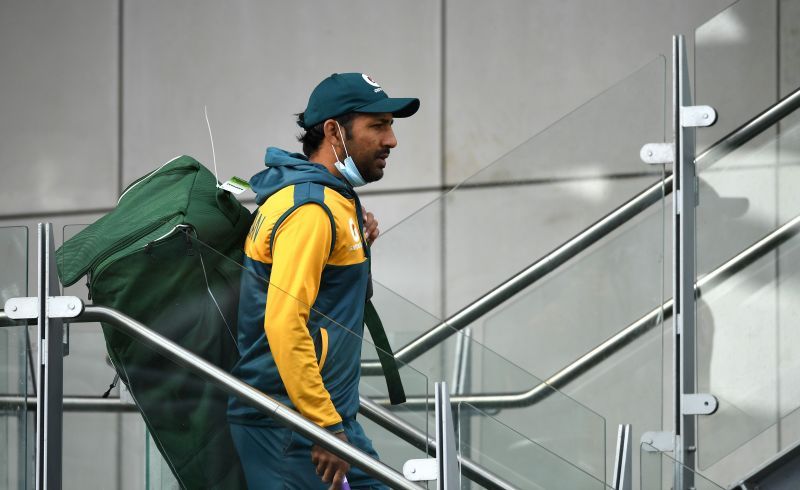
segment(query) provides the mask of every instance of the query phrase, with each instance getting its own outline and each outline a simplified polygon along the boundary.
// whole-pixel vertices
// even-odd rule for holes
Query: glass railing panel
[[[574,111],[385,233],[374,245],[375,277],[389,289],[431,313],[404,317],[398,329],[393,329],[396,351],[404,340],[415,337],[540,258],[624,202],[663,178],[663,167],[642,164],[639,153],[643,143],[665,141],[664,59],[659,58]],[[595,255],[593,266],[580,269],[572,263],[563,267],[572,271],[568,281],[549,276],[543,279],[541,293],[534,307],[524,306],[504,317],[490,317],[473,325],[473,339],[490,348],[476,347],[476,351],[489,352],[482,372],[476,367],[470,388],[473,393],[521,393],[532,389],[539,381],[577,358],[663,302],[663,203],[658,203],[645,215],[624,226],[616,244]],[[589,473],[605,477],[607,461],[594,459],[598,453],[608,454],[607,437],[591,430],[583,434],[593,440],[582,451],[568,442],[575,426],[569,424],[566,410],[551,410],[565,402],[565,398],[539,405],[503,410],[497,419],[531,437],[571,462],[588,460]],[[661,334],[657,331],[642,354],[649,376],[641,375],[648,401],[654,408],[647,431],[661,428]],[[450,379],[457,342],[453,339],[426,363]],[[594,409],[599,396],[584,382],[583,404]],[[548,413],[540,419],[552,422],[538,427],[526,427],[535,417],[526,416],[526,410]],[[383,273],[380,257],[392,256],[392,268]],[[406,312],[404,305],[394,309],[392,299],[380,307]],[[541,437],[554,428],[563,429],[561,436]],[[615,415],[622,405],[611,403]],[[588,420],[584,415],[577,415],[575,420]]]
[[[521,363],[528,371],[544,375],[544,380],[554,377],[557,388],[566,395],[602,414],[606,422],[605,454],[614,454],[618,424],[632,424],[632,439],[637,442],[644,432],[661,430],[664,426],[664,365],[670,363],[670,355],[665,356],[664,330],[660,308],[663,291],[661,286],[662,268],[664,264],[663,203],[658,203],[599,242],[563,267],[519,294],[515,299],[488,315],[477,332],[488,346]],[[574,368],[573,363],[586,355],[593,355],[579,370],[576,379],[560,380],[565,368]],[[600,352],[598,348],[626,329],[631,340],[623,341],[618,347]],[[508,337],[532,340],[509,347],[504,345]],[[613,473],[613,458],[606,458],[606,475]],[[634,454],[634,477],[639,467]]]
[[[788,449],[797,445],[800,440],[800,408],[796,408],[781,418],[776,428],[780,435],[782,442],[782,450]]]
[[[535,435],[549,446],[575,459],[577,465],[587,470],[602,473],[604,458],[604,426],[602,418],[554,391],[547,389],[548,395],[533,409],[528,408],[521,413],[512,409],[503,410],[503,416],[518,413],[517,419],[526,431]],[[411,363],[417,369],[402,364],[401,373],[409,402],[398,407],[387,407],[402,419],[427,434],[433,424],[431,407],[430,384],[433,379],[451,379],[453,367],[454,342],[461,341],[456,334],[452,341],[443,343],[440,348]],[[536,387],[541,381],[521,371],[495,354],[472,341],[466,349],[476,360],[469,365],[468,378],[479,378],[480,372],[504,381],[493,386],[501,393],[513,394]],[[400,331],[405,322],[414,325],[419,321],[427,321],[427,314],[376,284],[375,289],[375,302],[381,313],[388,332]],[[373,424],[365,421],[364,426],[374,435],[375,447],[384,461],[399,470],[404,462],[414,457],[421,457],[423,452]],[[362,377],[360,392],[384,403],[388,396],[384,380],[380,377]],[[151,450],[147,469],[149,481],[162,481],[169,480],[164,469],[165,464]],[[218,254],[193,238],[192,247],[209,265]],[[264,281],[237,265],[228,262],[228,266],[256,281]],[[375,356],[375,347],[366,341],[363,350],[365,357]],[[193,289],[187,283],[184,289]],[[219,304],[225,303],[217,298]],[[282,294],[277,288],[275,293]],[[185,307],[185,301],[179,305]]]
[[[201,488],[227,488],[234,489],[247,487],[233,481],[240,481],[231,475],[226,476],[223,481],[218,480],[221,468],[206,468],[206,473],[197,474],[196,478],[204,482],[215,482],[211,487],[195,485],[198,480],[189,481],[174,475],[186,476],[187,472],[178,468],[186,468],[172,453],[163,454],[158,448],[162,431],[157,430],[149,435],[147,445],[146,488],[153,489]],[[404,463],[408,460],[428,457],[425,452],[400,439],[391,432],[373,423],[365,417],[359,416],[357,420],[371,441],[372,445],[380,460],[401,474]],[[285,477],[299,479],[303,475],[316,475],[311,461],[300,460],[296,455],[311,443],[295,433],[289,436],[284,429],[279,427],[269,430],[284,437],[288,445],[289,456],[296,458],[291,463],[291,468],[286,469]],[[215,451],[207,456],[207,460],[230,464],[232,458],[241,459],[240,453],[225,454]],[[372,386],[362,384],[359,389],[363,395],[380,397],[380,390],[371,390]],[[412,414],[410,418],[404,416],[402,407],[398,409],[391,407],[392,412],[406,419],[422,418],[421,414]],[[199,398],[190,395],[185,398],[186,403],[203,403]],[[262,463],[251,459],[243,464],[251,468]],[[183,367],[173,364],[169,372],[178,372],[185,371]],[[355,484],[359,483],[359,478],[351,473],[348,479]],[[264,483],[263,488],[272,488],[273,483],[277,489],[277,482]],[[198,384],[211,385],[208,381],[198,379]],[[409,376],[405,372],[403,378],[409,385]],[[164,361],[164,365],[170,365],[172,361]],[[236,434],[236,427],[232,425],[232,432]],[[150,423],[156,423],[153,418]],[[215,449],[205,446],[209,450]],[[237,440],[234,434],[233,441]],[[251,428],[256,426],[245,426]]]
[[[374,275],[385,285],[440,318],[450,315],[554,249],[661,177],[662,167],[642,164],[639,154],[643,143],[665,141],[665,60],[659,57],[604,92],[598,95],[504,155],[436,200],[384,233],[374,246]]]
[[[641,478],[633,481],[640,481],[640,490],[671,490],[676,487],[675,479],[678,472],[684,480],[685,488],[692,488],[696,490],[724,490],[724,487],[704,476],[675,461],[670,454],[665,453],[646,443],[642,443],[640,447],[640,459],[641,463],[640,472]]]
[[[31,350],[27,324],[23,322],[11,322],[0,325],[0,395],[4,400],[0,405],[0,489],[22,490],[33,487],[35,477],[34,452],[36,419],[34,410],[28,409],[27,400],[35,398],[32,368],[36,363]],[[0,231],[0,255],[3,259],[0,263],[0,308],[11,298],[28,296],[28,227],[2,227]]]
[[[490,415],[497,423],[505,425],[602,481],[605,477],[605,420],[593,410],[543,383],[542,379],[538,378],[471,337],[468,331],[453,332],[447,339],[437,344],[409,363],[425,374],[431,381],[444,380],[448,382],[453,403],[467,402]],[[411,337],[418,325],[433,324],[437,319],[380,284],[375,283],[373,300],[387,329],[396,340]],[[489,435],[476,434],[476,440],[464,441],[484,453],[505,451],[504,440],[495,440]],[[416,393],[409,393],[408,409],[419,410],[423,408],[423,402]],[[519,343],[530,344],[535,342],[518,336]]]
[[[105,343],[86,346],[82,357],[105,358],[106,346],[110,346],[112,362],[129,381],[110,393],[136,404],[145,415],[129,414],[138,424],[128,433],[107,437],[120,446],[116,449],[133,454],[130,462],[109,462],[115,475],[137,472],[138,487],[157,488],[199,487],[238,488],[236,454],[227,431],[227,395],[212,385],[137,343],[131,345],[128,338],[105,324],[99,338]],[[100,291],[100,284],[111,274],[127,274],[124,268],[98,267],[90,279],[96,287],[91,303],[115,305],[125,313],[124,303],[138,312],[133,317],[226,370],[231,371],[238,358],[236,336],[239,287],[243,279],[268,287],[264,280],[221,253],[179,230],[167,226],[169,234],[162,230],[131,245],[138,257],[125,264],[138,272],[127,279],[125,290]],[[382,459],[400,471],[406,459],[424,457],[425,452],[409,444],[400,444],[385,430],[370,425],[370,434]],[[400,374],[407,391],[427,400],[429,383],[426,377],[409,366],[401,366]],[[387,407],[397,416],[413,425],[427,436],[428,410],[412,412],[401,407]],[[381,378],[362,378],[360,393],[377,398],[387,398],[386,382]],[[329,331],[338,330],[342,338],[355,337],[359,347],[365,340],[332,318],[323,318]],[[162,287],[172,295],[155,295],[142,287],[160,285],[159,279],[173,282]],[[105,430],[86,428],[83,434],[84,441],[107,436]],[[65,481],[80,482],[84,477],[65,465]],[[79,448],[83,442],[65,435],[65,449]],[[149,306],[131,305],[139,294],[148,296]],[[297,302],[278,288],[270,286],[270,294],[286,295],[286,301]],[[81,366],[74,365],[69,371],[69,377],[80,376]],[[375,347],[367,342],[362,348],[375,354]],[[78,349],[79,339],[73,336],[71,349]],[[75,380],[64,382],[76,392]],[[142,257],[149,258],[146,265],[141,262]],[[105,389],[113,375],[104,381]],[[148,420],[146,432],[142,417]],[[204,325],[206,330],[198,329],[195,325]],[[143,249],[152,243],[146,255]],[[312,309],[312,317],[320,313]],[[122,254],[117,260],[127,260]]]
[[[788,441],[783,441],[778,428],[782,418],[800,406],[800,395],[794,382],[800,372],[792,344],[799,340],[793,327],[798,297],[798,238],[785,239],[768,247],[744,268],[712,289],[702,288],[697,307],[697,382],[699,391],[711,393],[719,399],[719,410],[714,415],[698,418],[698,468],[717,481],[732,481],[781,450]],[[698,281],[702,281],[713,270],[777,229],[800,215],[800,203],[795,196],[800,179],[800,122],[790,116],[761,137],[736,150],[708,168],[700,167],[699,206],[697,210],[697,259]],[[736,4],[743,9],[746,1]]]
[[[483,411],[467,403],[457,403],[457,424],[458,450],[462,457],[470,459],[519,489],[583,489],[610,490],[603,480],[591,475],[571,462],[550,451],[540,444],[524,436]],[[462,477],[461,489],[475,489],[480,487]]]
[[[397,338],[410,339],[440,320],[444,312],[450,312],[523,267],[641,189],[643,180],[656,182],[664,169],[643,166],[638,159],[641,143],[664,141],[664,59],[659,58],[522,145],[457,189],[402,224],[393,235],[387,233],[378,243],[385,243],[388,253],[400,243],[386,237],[399,236],[418,241],[426,236],[428,223],[440,223],[447,233],[441,252],[446,261],[444,276],[430,270],[416,270],[426,262],[416,260],[405,272],[424,281],[432,275],[434,285],[439,278],[452,285],[446,293],[416,287],[406,295],[413,301],[427,305],[430,297],[444,297],[444,304],[425,308],[438,311],[419,322],[406,322],[403,330],[395,330]],[[581,445],[565,441],[595,441],[581,447],[588,455],[577,454],[577,461],[596,474],[605,474],[605,438],[602,418],[573,402],[551,395],[534,410],[546,414],[536,420],[559,419],[559,423],[530,428],[541,440],[550,439],[556,453],[569,453]],[[552,213],[546,212],[532,218],[525,213],[536,209],[569,209],[575,224],[552,233]],[[507,377],[500,389],[515,390],[530,389],[540,383],[540,379],[521,371]],[[441,359],[456,352],[455,338],[423,364],[434,366],[446,378],[452,375],[452,363],[445,368]],[[578,414],[567,427],[584,434],[547,438],[548,432],[564,426],[573,412]],[[464,241],[462,225],[468,221],[473,230],[478,223],[485,232],[478,239]],[[541,234],[529,229],[536,238],[515,234],[526,228],[518,225],[522,222],[539,224],[550,231]],[[471,220],[476,201],[487,204],[480,214],[488,219]],[[493,388],[490,379],[475,374],[483,391]],[[486,364],[512,365],[493,353]],[[549,206],[534,205],[543,195],[550,195]],[[490,238],[502,247],[493,249],[484,242]],[[497,254],[489,259],[481,255],[491,249]],[[468,281],[460,276],[468,270],[473,271]],[[374,266],[379,277],[380,260]],[[480,374],[480,369],[473,366],[470,370]],[[525,242],[527,247],[510,246]],[[376,254],[382,253],[378,244]]]
[[[145,470],[144,474],[145,488],[148,490],[177,490],[181,488],[180,484],[171,469],[169,464],[160,453],[158,446],[148,430],[145,429],[146,444],[145,453]]]
[[[797,3],[793,1],[764,2],[757,0],[739,0],[695,30],[695,100],[698,104],[709,105],[717,109],[720,118],[713,127],[703,129],[697,133],[697,148],[701,151],[797,87],[797,83],[793,76],[796,72],[796,62],[792,55],[800,45],[800,41],[794,32],[797,22]],[[762,138],[770,138],[769,133]]]
[[[800,240],[795,237],[764,256],[713,290],[703,293],[698,305],[698,323],[702,329],[698,333],[698,389],[714,394],[719,400],[719,410],[714,415],[700,419],[698,429],[700,469],[709,470],[724,458],[752,440],[760,439],[749,451],[739,451],[734,459],[743,458],[754,466],[798,439],[784,440],[780,433],[780,420],[800,406],[799,396],[795,381],[800,372],[795,354],[789,346],[797,341],[796,332],[785,326],[791,323],[786,314],[794,308],[791,304],[782,306],[780,300],[797,300],[799,275],[791,261],[800,257]],[[713,471],[722,471],[729,465],[724,464]]]
[[[108,402],[112,403],[111,407],[78,410],[65,404],[63,442],[63,485],[64,489],[77,488],[115,488],[129,490],[148,488],[145,476],[146,444],[146,426],[132,405],[133,401],[123,384],[115,381],[116,373],[106,351],[106,343],[100,323],[72,322],[69,326],[69,354],[64,357],[64,397],[68,399],[98,399],[108,391]],[[89,224],[68,224],[54,231],[57,248],[80,232]],[[64,295],[77,296],[89,305],[87,284],[88,280],[84,277],[71,286],[61,288]],[[59,267],[63,269],[63,259]]]

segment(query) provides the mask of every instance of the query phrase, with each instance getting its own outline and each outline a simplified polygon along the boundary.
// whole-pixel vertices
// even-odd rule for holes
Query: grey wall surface
[[[671,35],[680,33],[689,34],[692,29],[731,3],[730,1],[679,2],[620,0],[609,2],[572,1],[560,2],[513,0],[495,3],[470,0],[466,2],[447,2],[445,94],[446,178],[449,183],[459,182],[600,92],[652,60],[658,54],[671,55]],[[587,138],[588,134],[574,134],[575,138]]]
[[[117,195],[117,99],[118,87],[117,70],[118,4],[107,0],[89,0],[65,3],[42,1],[23,2],[7,1],[0,3],[0,116],[0,163],[3,173],[0,207],[2,215],[38,212],[72,211],[111,206]]]
[[[296,3],[242,1],[230,3],[208,2],[125,2],[124,16],[123,111],[123,181],[127,183],[155,166],[181,153],[190,153],[211,165],[211,151],[202,108],[207,105],[214,133],[220,179],[236,174],[247,178],[262,168],[266,145],[296,149],[295,136],[300,133],[292,115],[304,110],[308,95],[319,81],[333,72],[358,71],[372,74],[391,96],[414,96],[422,99],[422,108],[413,120],[396,122],[399,144],[389,163],[390,178],[373,186],[375,190],[438,185],[440,181],[439,150],[439,121],[441,62],[440,35],[440,8],[436,2],[416,1],[380,5],[369,1]]]
[[[624,85],[637,70],[648,70],[660,54],[669,58],[671,34],[687,33],[692,51],[693,30],[732,0],[502,1],[310,2],[81,0],[67,3],[1,0],[0,19],[0,225],[89,223],[113,206],[123,186],[178,154],[190,154],[212,167],[211,147],[203,111],[207,106],[213,132],[219,178],[248,177],[262,168],[266,145],[298,148],[293,114],[302,110],[313,85],[333,71],[364,71],[382,83],[390,95],[420,97],[423,107],[415,117],[395,122],[399,145],[390,158],[386,179],[363,190],[364,205],[379,216],[385,234],[374,246],[374,278],[395,296],[390,311],[413,312],[425,325],[453,312],[624,201],[657,176],[638,162],[639,145],[669,135],[669,127],[654,113],[670,104],[669,93],[646,82]],[[536,376],[544,377],[660,295],[659,277],[638,288],[635,302],[626,302],[625,290],[642,270],[651,276],[662,257],[644,256],[642,249],[658,254],[660,238],[625,229],[631,241],[584,257],[585,264],[531,292],[533,303],[515,302],[508,315],[518,320],[498,334],[490,322],[478,328],[475,338]],[[720,107],[720,124],[701,135],[706,145],[799,84],[797,36],[798,1],[745,2],[718,25],[703,27],[707,42],[695,65],[698,102]],[[145,449],[140,427],[126,417],[68,417],[67,440],[75,451],[65,466],[67,488],[100,487],[141,488]],[[789,166],[709,175],[708,185],[725,197],[747,196],[756,224],[726,244],[729,248],[787,218],[795,206],[794,169]],[[647,372],[658,372],[660,339],[655,334],[618,362],[598,367],[592,382],[578,384],[568,393],[606,418],[606,451],[610,457],[616,424],[628,416],[612,400],[625,391],[613,380],[645,361]],[[70,359],[70,395],[104,392],[109,380],[98,332],[79,331],[81,360]],[[796,318],[788,279],[785,288],[763,292],[778,340],[762,349],[791,345],[796,336],[787,326]],[[443,190],[470,177],[494,161],[496,165],[470,180],[473,187],[436,201]],[[642,385],[649,403],[668,402],[655,387]],[[635,419],[643,430],[661,422],[661,413]],[[565,322],[585,329],[584,338],[565,337]],[[738,463],[729,458],[711,476],[731,474]],[[407,340],[421,329],[412,325],[394,336]],[[793,366],[793,350],[785,346],[781,366]],[[562,303],[577,292],[593,300]],[[602,93],[607,104],[584,103]],[[726,370],[718,356],[712,374]],[[783,399],[781,411],[790,411],[794,401]],[[782,438],[790,438],[795,426],[786,425]],[[752,191],[737,186],[744,178],[752,184]],[[581,287],[563,281],[572,275]],[[634,268],[626,259],[636,253]],[[778,260],[788,268],[789,255]]]

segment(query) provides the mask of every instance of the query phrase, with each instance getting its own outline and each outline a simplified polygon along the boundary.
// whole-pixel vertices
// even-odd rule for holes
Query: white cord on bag
[[[219,184],[219,182],[216,161],[214,145],[212,132],[208,115],[207,110],[207,106],[204,105],[204,111],[210,138],[211,143],[212,155],[214,170],[215,178]]]

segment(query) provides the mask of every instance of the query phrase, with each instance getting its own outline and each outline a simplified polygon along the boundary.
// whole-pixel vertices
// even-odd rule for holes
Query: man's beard
[[[371,158],[372,165],[364,165],[358,162],[355,162],[360,174],[361,174],[365,181],[369,183],[380,180],[384,174],[384,169],[378,166],[376,162],[377,159],[383,159],[385,162],[390,153],[388,149],[374,153]]]

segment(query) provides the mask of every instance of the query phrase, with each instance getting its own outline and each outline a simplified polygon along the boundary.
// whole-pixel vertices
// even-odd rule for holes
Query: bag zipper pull
[[[87,271],[86,278],[87,296],[87,300],[91,300],[92,299],[91,288],[91,270]]]
[[[188,231],[184,231],[185,235],[185,238],[187,246],[187,255],[189,256],[193,256],[194,254],[192,241]]]

